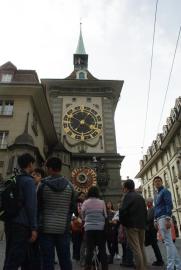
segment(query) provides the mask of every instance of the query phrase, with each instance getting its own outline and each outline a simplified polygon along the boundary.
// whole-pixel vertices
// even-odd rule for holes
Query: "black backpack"
[[[22,176],[18,175],[10,178],[9,180],[0,182],[0,220],[7,221],[11,220],[17,216],[23,205],[22,194],[19,184],[19,178]]]

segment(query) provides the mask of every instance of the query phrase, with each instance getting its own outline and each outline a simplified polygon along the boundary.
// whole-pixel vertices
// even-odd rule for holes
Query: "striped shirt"
[[[83,202],[81,213],[82,215],[82,216],[85,221],[85,226],[84,224],[85,230],[85,231],[94,230],[104,230],[105,223],[105,219],[107,216],[106,207],[104,201],[97,198],[90,198]]]

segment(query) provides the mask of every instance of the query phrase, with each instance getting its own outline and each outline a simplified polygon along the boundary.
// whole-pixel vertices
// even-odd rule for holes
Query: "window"
[[[172,171],[173,181],[176,182],[177,180],[176,171],[175,173],[175,168],[176,167],[172,166]]]
[[[158,163],[156,161],[155,166],[156,174],[158,171]]]
[[[176,184],[176,191],[177,201],[178,205],[181,205],[181,197],[179,192],[179,188]]]
[[[177,166],[178,178],[181,179],[181,167],[180,160],[177,160]]]
[[[10,100],[6,100],[4,106],[4,115],[12,115],[13,113],[13,108],[14,102]]]
[[[13,113],[14,101],[12,100],[0,100],[0,115],[5,115],[9,116],[14,114]]]
[[[89,96],[87,99],[87,102],[91,102],[91,98]]]
[[[161,156],[161,165],[164,166],[164,156]]]
[[[144,198],[147,199],[147,191],[148,190],[144,189]]]
[[[8,165],[7,173],[9,174],[13,173],[14,166],[15,156],[11,156],[13,157],[10,157]]]
[[[85,79],[85,75],[84,72],[80,72],[79,75],[79,79]]]
[[[7,141],[8,135],[8,131],[0,131],[0,149],[6,149],[7,147]]]
[[[151,190],[149,185],[148,188],[148,197],[151,197]]]
[[[78,71],[76,74],[76,79],[78,79],[82,80],[87,79],[87,72],[85,71]]]
[[[167,172],[165,172],[164,175],[165,187],[168,188],[169,188],[169,184]]]
[[[12,80],[12,74],[3,74],[1,80],[1,82],[6,83],[13,81]]]

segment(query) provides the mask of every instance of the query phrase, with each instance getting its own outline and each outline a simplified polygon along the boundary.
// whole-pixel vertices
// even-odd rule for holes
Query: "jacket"
[[[23,171],[21,175],[17,176],[17,179],[20,190],[21,190],[23,206],[18,215],[11,222],[16,223],[27,227],[31,230],[36,230],[37,228],[37,199],[36,188],[33,177],[25,172]]]
[[[154,218],[157,219],[161,217],[167,216],[165,217],[171,217],[172,213],[173,206],[171,194],[169,190],[162,186],[158,189],[158,191],[155,196],[154,201],[155,205]]]
[[[68,180],[61,176],[51,176],[44,179],[41,184],[38,190],[37,197],[38,195],[38,206],[39,226],[39,230],[44,233],[57,234],[63,234],[70,229],[71,218],[74,211],[75,203],[74,205],[75,200],[74,191],[72,184]]]
[[[92,197],[91,197],[84,201],[84,202],[82,206],[81,213],[82,216],[84,221],[85,221],[85,226],[84,224],[85,231],[96,230],[104,230],[106,218],[107,218],[107,215],[105,203],[104,201],[98,198]]]
[[[122,206],[119,211],[119,220],[122,225],[126,227],[131,228],[146,229],[147,213],[147,211],[145,201],[143,197],[134,191],[130,191],[125,195]]]

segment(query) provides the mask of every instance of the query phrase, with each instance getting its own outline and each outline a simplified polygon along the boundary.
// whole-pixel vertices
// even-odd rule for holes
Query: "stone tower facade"
[[[85,51],[81,29],[77,49],[73,57],[74,69],[72,73],[65,79],[42,79],[41,81],[47,92],[50,99],[50,104],[53,115],[55,127],[60,140],[66,149],[71,153],[70,168],[72,181],[77,191],[82,191],[87,192],[88,188],[92,185],[98,184],[105,198],[116,198],[120,197],[120,185],[121,187],[120,171],[121,163],[124,157],[117,154],[114,115],[116,107],[120,94],[123,85],[123,81],[107,80],[100,80],[95,78],[88,70],[88,56]]]

